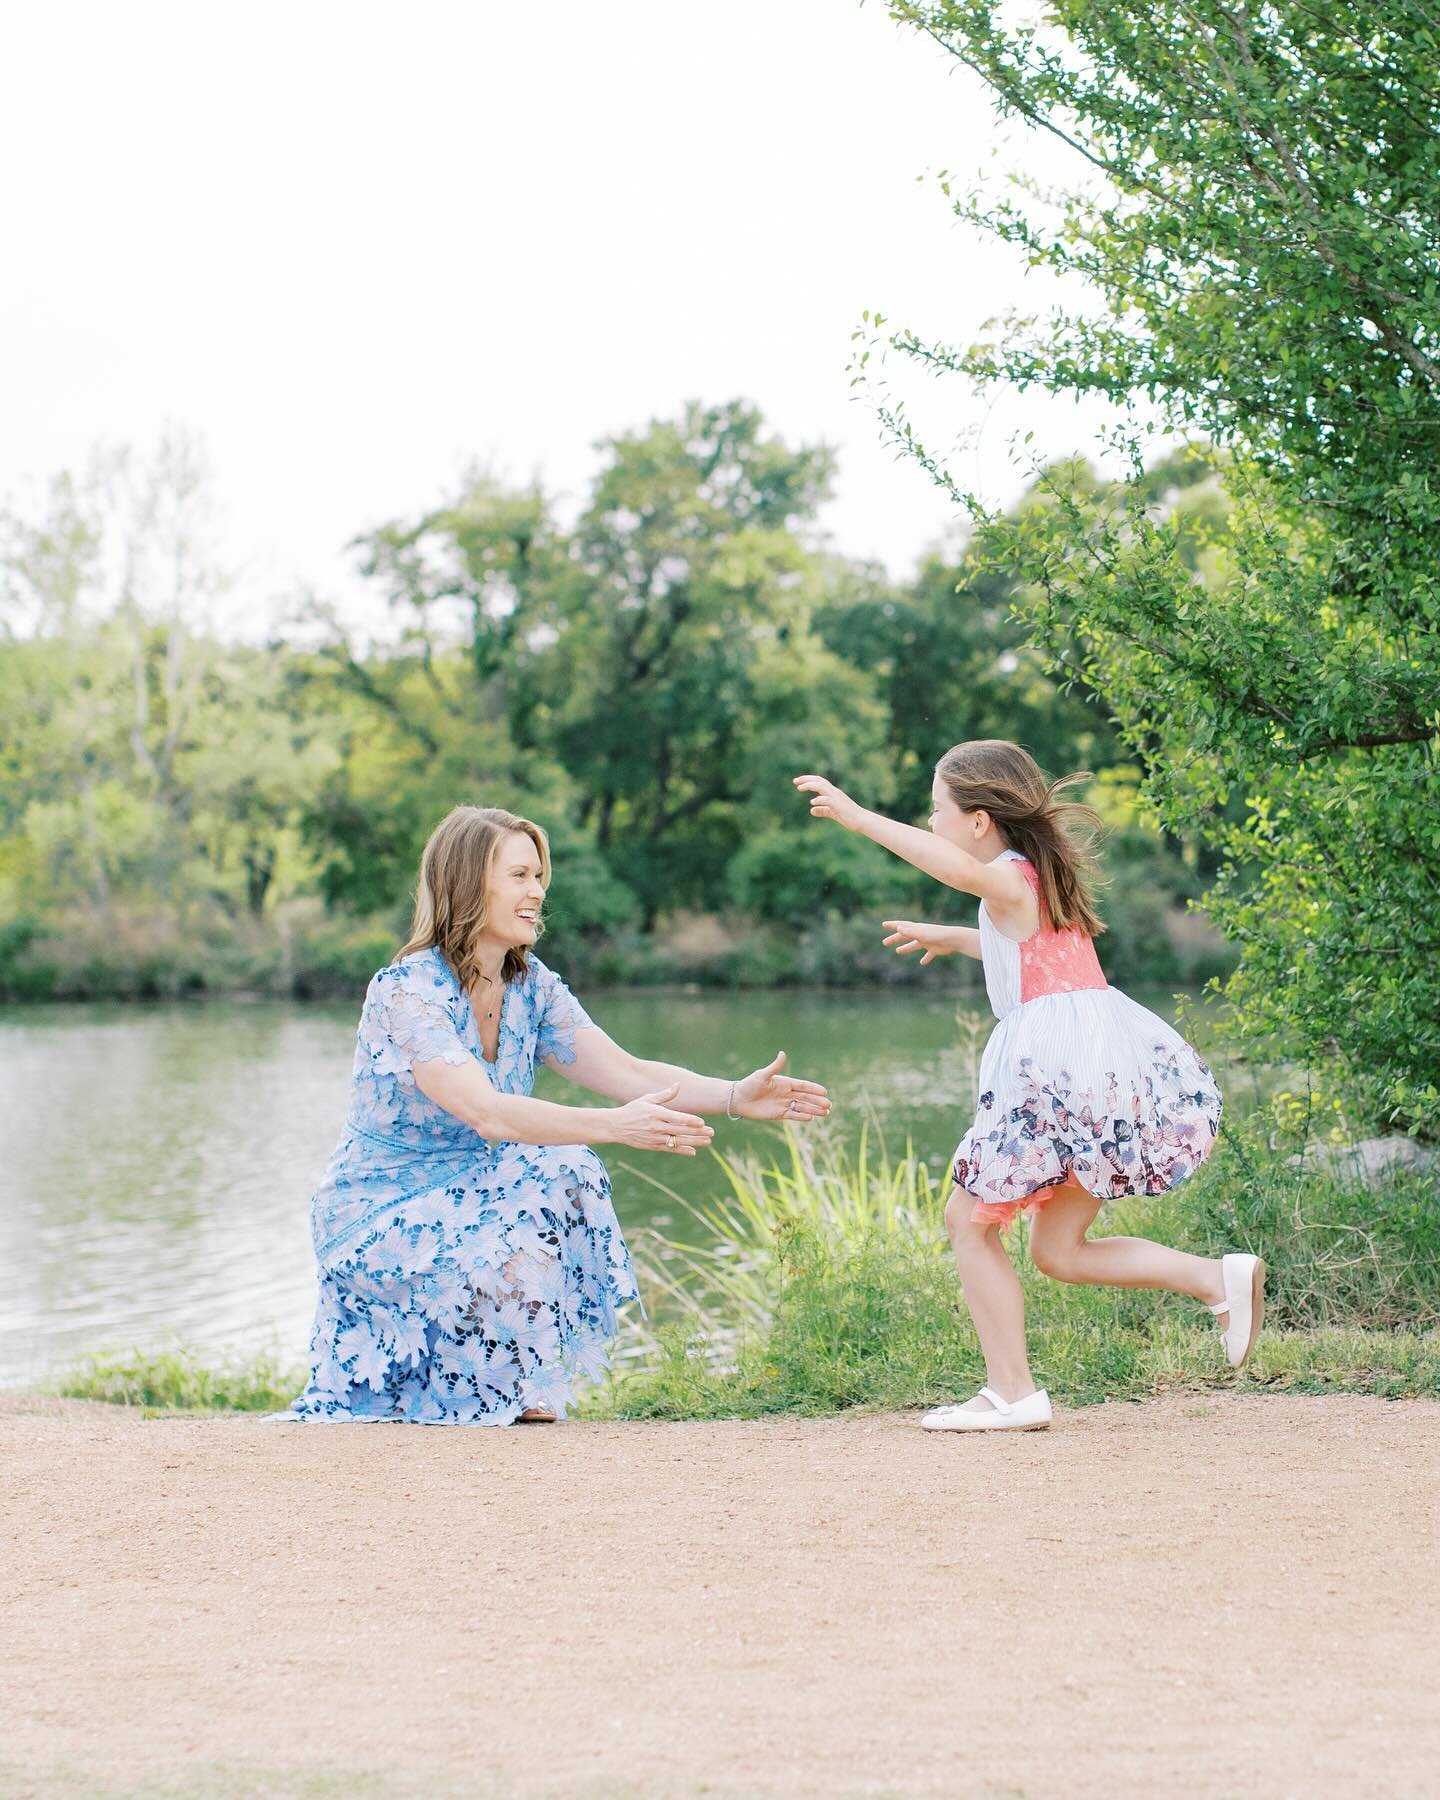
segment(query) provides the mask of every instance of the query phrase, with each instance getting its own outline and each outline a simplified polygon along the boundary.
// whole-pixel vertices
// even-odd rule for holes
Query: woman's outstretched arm
[[[713,1130],[700,1116],[672,1107],[678,1093],[675,1083],[654,1082],[625,1097],[628,1103],[617,1107],[572,1107],[497,1091],[473,1056],[464,1064],[435,1059],[413,1063],[415,1085],[429,1098],[487,1139],[532,1144],[623,1144],[629,1147],[692,1156],[712,1140]],[[599,1033],[583,1032],[580,1039]]]
[[[675,1103],[699,1113],[725,1113],[728,1107],[738,1117],[800,1121],[825,1116],[830,1110],[829,1096],[822,1085],[784,1075],[786,1056],[781,1051],[771,1063],[741,1078],[707,1076],[676,1065],[638,1058],[626,1051],[597,1026],[575,1033],[572,1060],[547,1059],[547,1065],[575,1084],[619,1101],[662,1087],[675,1086]]]

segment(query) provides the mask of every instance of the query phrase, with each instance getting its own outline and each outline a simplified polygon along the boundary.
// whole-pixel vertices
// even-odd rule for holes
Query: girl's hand
[[[786,1076],[782,1073],[787,1059],[782,1051],[770,1064],[754,1072],[735,1084],[735,1111],[742,1117],[753,1119],[777,1119],[798,1122],[827,1116],[832,1106],[827,1091],[820,1085]]]
[[[811,818],[832,819],[851,831],[857,828],[864,809],[829,780],[820,775],[808,774],[793,778],[793,783],[800,792],[811,795]]]
[[[669,1105],[679,1091],[678,1083],[640,1097],[612,1112],[612,1141],[640,1149],[694,1156],[698,1148],[707,1146],[713,1137],[713,1129],[699,1116],[672,1110]]]
[[[900,920],[885,920],[882,925],[891,934],[882,940],[885,946],[895,946],[897,955],[909,955],[923,950],[920,966],[924,967],[936,957],[955,953],[958,948],[953,928],[929,923]]]

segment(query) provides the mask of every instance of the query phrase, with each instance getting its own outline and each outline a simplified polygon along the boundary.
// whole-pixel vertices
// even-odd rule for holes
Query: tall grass
[[[943,1210],[948,1185],[909,1149],[892,1156],[877,1132],[865,1131],[853,1151],[818,1134],[789,1133],[776,1156],[716,1155],[717,1197],[696,1207],[654,1182],[693,1221],[686,1242],[644,1229],[631,1240],[652,1320],[626,1326],[612,1380],[581,1409],[590,1417],[688,1419],[921,1406],[965,1396],[983,1383],[984,1365],[944,1237]],[[1243,1374],[1228,1371],[1210,1315],[1192,1300],[1142,1291],[1065,1286],[1041,1276],[1029,1261],[1022,1224],[1011,1243],[1025,1293],[1032,1369],[1057,1399],[1073,1404],[1150,1395],[1179,1387],[1236,1386],[1440,1396],[1440,1200],[1435,1179],[1398,1171],[1378,1190],[1301,1172],[1254,1141],[1232,1133],[1209,1165],[1171,1195],[1116,1204],[1101,1230],[1156,1238],[1203,1255],[1244,1248],[1262,1252],[1271,1270],[1267,1329]],[[57,1383],[56,1392],[156,1409],[275,1411],[286,1407],[305,1379],[272,1353],[210,1366],[191,1350],[91,1358]]]
[[[893,1159],[863,1135],[856,1151],[790,1133],[781,1158],[717,1157],[723,1197],[693,1212],[698,1245],[640,1232],[634,1246],[658,1324],[634,1328],[615,1380],[587,1409],[594,1416],[669,1418],[828,1412],[851,1406],[907,1407],[965,1396],[984,1381],[984,1366],[942,1229],[945,1188],[909,1150]],[[1142,1291],[1065,1286],[1039,1275],[1026,1254],[1023,1225],[1012,1244],[1025,1293],[1032,1369],[1057,1397],[1072,1402],[1141,1397],[1174,1387],[1245,1384],[1440,1396],[1440,1214],[1433,1181],[1395,1177],[1383,1194],[1300,1175],[1284,1163],[1237,1142],[1175,1194],[1117,1204],[1102,1230],[1156,1238],[1205,1255],[1246,1248],[1262,1251],[1271,1269],[1270,1327],[1242,1377],[1227,1370],[1210,1316],[1192,1300]]]

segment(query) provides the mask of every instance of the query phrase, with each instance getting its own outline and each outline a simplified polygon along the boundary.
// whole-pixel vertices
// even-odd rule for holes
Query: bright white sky
[[[953,522],[949,505],[913,462],[898,462],[846,385],[851,333],[865,307],[949,341],[968,342],[991,315],[1042,300],[1009,255],[958,226],[927,173],[1021,166],[1050,180],[1072,178],[1064,153],[1012,126],[1003,144],[981,85],[924,38],[892,26],[879,0],[729,0],[723,7],[661,0],[432,0],[401,7],[388,0],[52,0],[9,11],[0,48],[0,494],[24,502],[38,481],[104,443],[148,447],[169,423],[193,429],[209,451],[226,555],[238,572],[233,623],[257,629],[302,582],[361,609],[344,546],[358,531],[445,499],[473,460],[519,481],[536,474],[573,509],[595,464],[594,442],[697,399],[750,398],[789,441],[828,441],[840,451],[838,495],[822,522],[836,548],[904,571]],[[1098,416],[1042,397],[982,401],[956,380],[910,383],[927,429],[961,449],[954,470],[993,499],[1013,498],[1024,480],[1006,447],[1025,428],[1047,454],[1088,447]]]

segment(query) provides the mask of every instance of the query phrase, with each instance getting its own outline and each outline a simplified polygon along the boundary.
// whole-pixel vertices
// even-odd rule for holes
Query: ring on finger
[[[672,1135],[667,1135],[665,1142],[668,1149],[673,1151],[676,1147],[676,1138]]]

